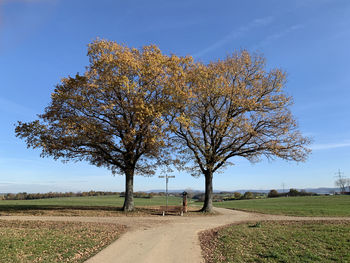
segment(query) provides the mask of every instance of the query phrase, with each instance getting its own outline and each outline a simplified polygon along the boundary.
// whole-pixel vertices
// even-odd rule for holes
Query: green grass
[[[242,210],[272,214],[279,214],[297,216],[339,216],[341,217],[350,216],[350,196],[312,196],[310,197],[284,197],[276,198],[258,199],[246,200],[228,201],[213,203],[217,207],[221,207]]]
[[[30,200],[0,200],[0,215],[15,214],[49,215],[92,216],[111,216],[120,214],[120,208],[123,206],[124,198],[113,195],[107,196],[74,197],[72,197]],[[135,207],[141,207],[133,214],[138,215],[149,214],[143,207],[155,207],[165,205],[167,199],[163,196],[156,196],[150,199],[142,198],[134,198]],[[182,197],[177,197],[169,196],[169,205],[182,205]],[[150,211],[148,212],[152,213],[154,212]]]
[[[249,223],[234,225],[217,230],[204,232],[200,236],[202,248],[207,262],[312,262],[350,262],[350,222],[321,222],[310,221],[308,222],[261,222],[261,224]]]
[[[82,223],[55,222],[15,221],[4,221],[0,220],[0,262],[4,263],[11,262],[83,262],[98,252],[119,237],[125,228],[114,224]]]
[[[0,206],[14,205],[15,206],[19,205],[40,206],[100,206],[121,207],[124,202],[124,198],[119,196],[112,195],[100,196],[76,197],[72,197],[52,198],[45,199],[27,200],[0,200]],[[135,206],[145,206],[164,205],[166,198],[162,196],[156,196],[150,199],[142,198],[134,198]],[[178,197],[169,196],[169,205],[178,205],[182,203],[182,198]]]

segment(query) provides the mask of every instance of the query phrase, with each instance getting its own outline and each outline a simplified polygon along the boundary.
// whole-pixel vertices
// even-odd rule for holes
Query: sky
[[[208,62],[224,58],[236,50],[244,49],[264,55],[267,60],[267,68],[280,68],[286,71],[289,77],[284,91],[295,99],[291,109],[303,134],[312,138],[312,153],[305,163],[263,160],[254,164],[239,158],[230,160],[235,164],[214,177],[214,190],[261,189],[287,188],[334,187],[335,173],[340,169],[345,177],[350,177],[350,85],[350,0],[299,0],[291,1],[269,0],[222,0],[218,1],[200,0],[150,0],[146,1],[94,0],[0,0],[0,192],[87,191],[91,190],[124,191],[124,176],[112,176],[110,171],[80,162],[63,163],[49,158],[40,158],[40,150],[27,149],[24,141],[15,137],[14,128],[17,121],[34,121],[49,103],[51,94],[61,78],[83,72],[88,65],[87,44],[99,37],[137,48],[150,44],[157,44],[165,54],[192,55],[196,61]],[[204,190],[204,177],[195,178],[185,173],[174,172],[175,178],[170,180],[169,189],[187,189]],[[158,175],[151,177],[137,176],[134,181],[134,191],[164,189],[165,183]]]

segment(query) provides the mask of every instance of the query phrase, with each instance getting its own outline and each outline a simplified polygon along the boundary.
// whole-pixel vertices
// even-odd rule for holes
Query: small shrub
[[[248,226],[251,228],[259,228],[263,225],[262,224],[261,222],[256,222],[255,224],[251,225]]]

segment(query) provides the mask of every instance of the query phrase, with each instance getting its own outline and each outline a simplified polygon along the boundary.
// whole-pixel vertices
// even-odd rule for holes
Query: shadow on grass
[[[95,210],[106,211],[122,211],[122,208],[120,207],[97,206],[67,206],[47,205],[1,205],[0,208],[0,212],[17,212],[35,210],[90,210],[97,211]]]
[[[135,207],[135,210],[131,212],[126,212],[122,210],[122,207],[102,206],[69,206],[47,205],[0,205],[0,215],[56,215],[79,216],[120,216],[124,215],[131,216],[162,216],[162,212],[159,208],[159,206],[145,207]],[[186,213],[184,213],[184,216],[204,216],[217,215],[217,213],[204,213],[197,209],[192,208]],[[181,215],[177,212],[170,212],[170,211],[165,214],[168,216],[178,216]]]
[[[103,215],[116,215],[120,214],[137,215],[160,215],[159,210],[154,208],[135,208],[135,211],[129,212],[123,211],[122,207],[98,206],[68,206],[46,205],[2,205],[0,208],[0,214],[22,214],[35,215],[40,214],[44,215],[50,213],[59,215],[61,213],[88,215],[94,215],[97,213]]]

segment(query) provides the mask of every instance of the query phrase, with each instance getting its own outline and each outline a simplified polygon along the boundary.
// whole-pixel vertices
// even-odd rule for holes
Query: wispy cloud
[[[145,32],[154,32],[172,30],[176,30],[186,28],[200,24],[200,21],[192,20],[194,21],[184,20],[176,20],[178,21],[173,21],[166,23],[161,23],[153,24],[145,28],[144,29]]]
[[[20,192],[35,193],[44,193],[52,191],[53,192],[65,192],[74,191],[72,192],[95,190],[104,190],[113,191],[117,190],[116,188],[111,186],[111,182],[114,178],[109,177],[107,181],[104,180],[99,177],[98,176],[98,180],[91,181],[91,177],[89,180],[80,179],[76,180],[49,180],[51,181],[39,180],[25,181],[25,179],[19,180],[8,180],[0,181],[0,193],[16,193]]]
[[[26,3],[52,3],[58,1],[56,0],[0,0],[0,4],[5,3],[21,2]]]
[[[293,32],[301,29],[304,28],[304,25],[300,24],[296,24],[283,29],[279,31],[264,38],[258,45],[254,46],[254,49],[268,44],[289,34]]]
[[[51,191],[54,192],[58,192],[79,191],[81,190],[77,187],[70,187],[59,185],[55,183],[41,182],[0,182],[0,193],[16,193],[20,192],[35,193],[46,193]]]
[[[52,11],[56,9],[57,3],[61,0],[0,0],[0,54],[5,53],[9,50],[13,49],[20,45],[23,45],[26,40],[31,37],[46,24],[48,20],[52,19]],[[24,7],[22,8],[17,8],[16,12],[7,12],[7,6],[11,6],[13,4],[17,4]],[[36,6],[45,6],[45,12],[36,12]]]
[[[12,164],[16,163],[29,164],[39,164],[41,163],[41,159],[39,158],[34,159],[28,158],[12,158],[4,157],[0,156],[0,164]]]
[[[36,115],[36,111],[28,107],[22,105],[11,100],[0,97],[0,112],[5,112],[13,114],[14,113],[23,116],[32,116]]]
[[[198,58],[206,54],[219,48],[235,39],[236,39],[242,36],[252,30],[256,28],[263,27],[268,25],[272,23],[274,19],[272,16],[256,19],[252,21],[246,25],[242,26],[237,29],[235,29],[230,32],[225,36],[208,47],[202,50],[201,50],[193,55],[194,57]]]
[[[63,184],[63,185],[87,183],[90,181],[86,180],[64,180],[66,181],[60,180],[52,180],[50,181],[30,181],[26,182],[20,181],[0,181],[0,185],[50,185]]]
[[[340,148],[346,147],[350,147],[350,141],[345,141],[347,142],[337,143],[332,143],[320,144],[316,144],[311,147],[313,151],[314,150],[324,150]]]

